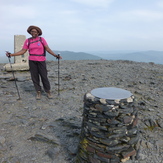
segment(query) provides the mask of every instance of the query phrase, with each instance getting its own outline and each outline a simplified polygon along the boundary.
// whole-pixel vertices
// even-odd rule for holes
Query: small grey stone
[[[4,144],[6,140],[5,137],[1,136],[0,137],[0,143],[3,145]]]

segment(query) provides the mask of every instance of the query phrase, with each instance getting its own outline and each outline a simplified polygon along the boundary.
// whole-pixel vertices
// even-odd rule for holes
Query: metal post
[[[20,97],[20,96],[18,88],[16,81],[16,80],[12,66],[11,62],[10,57],[8,57],[11,69],[15,83],[15,85],[17,90],[18,96],[19,97],[18,100],[22,99]]]
[[[60,53],[58,53],[58,59],[57,57],[58,61],[58,97],[60,94],[60,61],[59,63],[60,57]]]

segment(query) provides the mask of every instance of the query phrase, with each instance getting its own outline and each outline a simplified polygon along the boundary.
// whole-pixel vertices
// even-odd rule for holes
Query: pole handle
[[[58,57],[57,57],[59,61],[60,56],[60,53],[58,53]]]
[[[6,54],[8,58],[11,58],[10,54],[12,54],[8,51],[6,51]]]

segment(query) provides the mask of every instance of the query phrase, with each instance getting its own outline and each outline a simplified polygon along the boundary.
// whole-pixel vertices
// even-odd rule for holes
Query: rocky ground
[[[138,161],[127,161],[126,163],[163,163],[163,99],[163,65],[160,65],[152,63],[141,63],[129,61],[118,61],[98,60],[80,61],[60,61],[60,97],[58,94],[57,61],[48,61],[47,63],[49,74],[49,78],[51,85],[54,99],[48,99],[43,91],[41,100],[35,100],[35,91],[28,71],[24,72],[15,72],[18,87],[21,98],[19,101],[18,96],[14,81],[12,81],[12,73],[3,71],[3,64],[0,64],[1,68],[0,75],[0,156],[0,163],[74,163],[78,145],[82,119],[83,97],[85,93],[90,91],[95,88],[104,87],[115,87],[129,90],[136,98],[135,104],[139,111],[139,121],[138,125],[140,132],[139,151],[137,157]]]

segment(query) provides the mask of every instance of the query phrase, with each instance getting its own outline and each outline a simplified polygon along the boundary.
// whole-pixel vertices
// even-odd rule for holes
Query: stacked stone
[[[136,145],[139,138],[139,134],[137,126],[138,116],[138,112],[134,105],[134,96],[132,95],[125,99],[116,100],[112,100],[100,98],[94,96],[90,93],[86,93],[84,97],[84,104],[83,121],[81,135],[78,152],[77,159],[77,163],[114,163],[125,162],[131,159],[135,159],[136,151]]]

